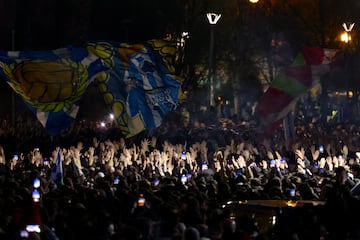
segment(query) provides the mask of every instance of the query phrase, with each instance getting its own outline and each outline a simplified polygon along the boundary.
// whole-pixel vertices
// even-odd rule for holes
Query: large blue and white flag
[[[50,135],[56,135],[69,126],[76,118],[79,108],[79,103],[87,88],[87,87],[97,74],[109,68],[100,56],[95,55],[97,51],[90,51],[86,48],[82,47],[67,46],[69,47],[45,51],[0,51],[0,77],[4,78],[14,91],[20,95],[27,105]]]
[[[80,101],[88,86],[93,80],[97,81],[99,89],[103,96],[105,102],[115,117],[115,124],[122,132],[127,137],[135,135],[145,129],[152,129],[158,127],[166,115],[176,108],[181,85],[181,77],[176,76],[174,64],[176,56],[176,44],[165,40],[150,40],[143,43],[136,44],[102,41],[94,41],[86,43],[83,47],[70,46],[54,50],[44,51],[0,51],[0,77],[4,78],[14,91],[20,95],[27,105],[50,135],[57,135],[72,124],[78,115]]]

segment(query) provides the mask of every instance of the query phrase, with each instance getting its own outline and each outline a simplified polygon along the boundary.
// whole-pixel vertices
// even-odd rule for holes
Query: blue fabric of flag
[[[94,78],[98,74],[108,68],[100,56],[96,56],[86,48],[82,47],[77,47],[69,46],[67,47],[54,50],[44,51],[0,51],[0,74],[12,88],[17,93],[22,97],[28,107],[35,115],[50,135],[56,135],[69,126],[76,118],[79,108],[79,103],[89,84]]]
[[[165,67],[160,54],[157,54],[151,47],[151,45],[145,45],[144,50],[134,54],[131,58],[131,63],[128,70],[130,79],[136,79],[136,85],[131,88],[129,92],[127,102],[131,117],[141,112],[141,114],[146,124],[146,128],[152,129],[158,127],[167,113],[175,109],[180,83],[173,80],[169,70]]]
[[[53,166],[51,174],[51,179],[56,185],[59,189],[63,184],[63,179],[64,175],[63,174],[62,157],[60,151],[62,150],[58,150],[58,152],[56,160],[54,165]]]
[[[108,42],[109,45],[107,49],[113,48],[112,58],[110,57],[113,68],[98,77],[99,88],[103,95],[105,101],[109,106],[115,117],[117,127],[120,128],[124,135],[129,137],[135,135],[145,129],[153,129],[159,126],[166,115],[176,109],[182,79],[175,75],[174,61],[175,59],[176,47],[174,43],[163,40],[150,40],[144,43],[134,44],[115,43]],[[97,42],[93,42],[89,45],[95,45],[100,44]]]

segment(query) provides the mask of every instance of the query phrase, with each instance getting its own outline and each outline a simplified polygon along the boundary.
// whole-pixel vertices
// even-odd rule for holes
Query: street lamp
[[[209,58],[209,71],[210,97],[209,102],[210,100],[210,107],[211,107],[215,106],[214,95],[214,90],[213,71],[213,58],[214,38],[214,27],[217,23],[220,18],[221,18],[221,14],[213,13],[207,13],[206,15],[210,25],[210,39]]]
[[[346,70],[348,73],[349,69],[349,56],[350,58],[349,50],[350,52],[349,44],[350,44],[352,39],[351,36],[351,32],[355,24],[356,23],[349,23],[351,24],[343,23],[342,25],[344,29],[344,31],[341,35],[341,41],[345,43],[346,45],[345,53],[347,58],[345,61],[346,61]],[[349,86],[350,76],[348,75],[346,79],[346,95],[348,98],[352,96],[352,92],[349,91]]]
[[[356,23],[352,23],[348,25],[346,23],[342,23],[344,24],[342,25],[345,31],[341,36],[341,41],[347,44],[348,43],[351,41],[351,32],[355,24]]]

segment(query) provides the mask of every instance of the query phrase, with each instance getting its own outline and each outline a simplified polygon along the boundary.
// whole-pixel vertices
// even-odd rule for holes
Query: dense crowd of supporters
[[[1,239],[120,239],[146,239],[150,240],[165,239],[224,239],[360,239],[360,232],[357,227],[360,204],[358,184],[360,179],[360,127],[353,122],[331,123],[324,124],[314,111],[297,111],[295,115],[295,136],[285,141],[281,129],[269,138],[259,140],[256,128],[256,117],[250,109],[237,118],[210,118],[206,116],[193,117],[191,121],[186,121],[181,113],[170,115],[158,129],[127,139],[111,126],[103,127],[94,122],[79,121],[60,136],[50,137],[34,119],[19,118],[14,127],[7,118],[1,119],[0,136],[0,233]],[[273,209],[281,210],[278,214],[278,221],[272,223],[271,228],[265,231],[256,220],[254,213],[244,216],[236,215],[226,207],[229,202],[242,203],[253,200],[276,201]],[[287,205],[301,201],[310,203],[292,215],[284,216],[287,208],[278,204],[285,201]],[[56,169],[58,159],[62,160],[62,177],[59,181]]]

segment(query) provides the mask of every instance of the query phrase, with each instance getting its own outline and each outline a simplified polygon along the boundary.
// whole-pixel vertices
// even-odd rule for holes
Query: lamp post
[[[351,32],[355,24],[356,23],[349,23],[351,24],[343,23],[342,25],[344,29],[344,31],[341,35],[341,41],[345,43],[346,47],[345,52],[346,60],[346,70],[348,74],[349,70],[350,52],[349,54],[350,49],[349,44],[350,44],[352,39],[351,36]],[[351,75],[347,74],[346,81],[346,96],[349,97],[349,86],[350,76]],[[350,70],[351,72],[351,69]]]
[[[209,58],[209,74],[210,94],[209,100],[210,104],[210,108],[211,107],[215,106],[214,95],[214,89],[213,70],[213,58],[214,38],[214,27],[217,23],[220,18],[221,18],[221,14],[213,13],[207,13],[206,15],[208,19],[210,26],[210,39]]]
[[[346,116],[348,112],[347,109],[351,108],[351,102],[349,102],[349,98],[353,98],[353,92],[349,90],[350,84],[350,82],[352,74],[351,73],[352,69],[349,68],[351,53],[350,55],[351,47],[350,45],[352,40],[351,37],[351,32],[355,24],[354,23],[346,24],[348,23],[343,23],[342,25],[344,29],[344,31],[341,35],[341,40],[345,45],[345,53],[344,51],[345,59],[345,65],[346,77],[345,81],[346,97],[346,101],[343,108],[340,110],[342,110],[341,119],[349,117],[354,117],[352,116]]]

